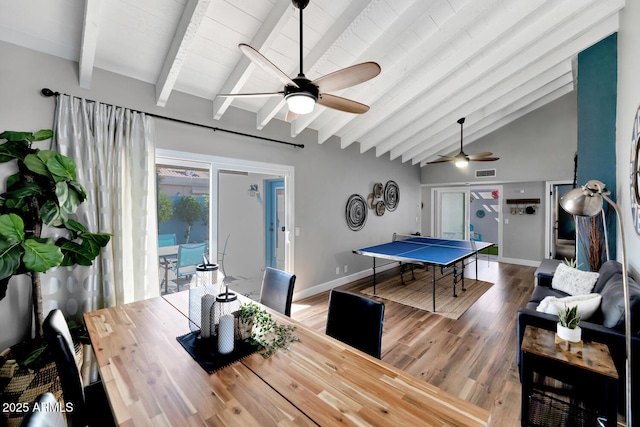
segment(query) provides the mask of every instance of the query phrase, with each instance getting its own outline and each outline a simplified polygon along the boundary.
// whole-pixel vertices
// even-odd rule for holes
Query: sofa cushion
[[[602,297],[601,309],[603,314],[603,326],[610,328],[624,328],[624,301],[623,278],[622,274],[615,274],[608,280],[601,293]],[[632,324],[632,331],[633,335],[638,335],[640,326],[639,317],[640,319],[640,286],[631,278],[629,278],[629,293]]]
[[[599,271],[599,276],[594,288],[593,292],[597,293],[601,293],[603,289],[607,282],[613,275],[622,273],[622,265],[617,261],[611,260],[602,264],[602,265]]]
[[[591,293],[600,274],[596,272],[587,272],[572,268],[561,262],[556,269],[552,281],[552,288],[563,291],[570,295],[582,295]]]
[[[577,306],[577,314],[581,320],[586,320],[593,316],[601,305],[602,295],[595,293],[590,294],[571,296],[560,298],[553,296],[547,296],[542,300],[536,309],[536,311],[543,312],[549,314],[558,315],[559,311],[564,311],[566,307],[570,307]]]

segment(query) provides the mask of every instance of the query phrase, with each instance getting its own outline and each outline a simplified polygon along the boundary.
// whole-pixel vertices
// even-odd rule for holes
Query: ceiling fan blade
[[[442,159],[429,162],[426,164],[433,164],[440,163],[451,162],[455,160],[452,158],[448,158],[446,159]]]
[[[327,94],[320,94],[318,98],[317,103],[323,106],[334,109],[342,111],[351,113],[360,114],[367,112],[369,110],[369,106],[363,104],[352,100],[333,95]]]
[[[270,92],[268,93],[242,93],[218,94],[215,96],[220,97],[267,97],[280,96],[284,95],[284,92]]]
[[[484,157],[482,158],[471,158],[468,160],[473,161],[495,161],[500,159],[497,157]]]
[[[239,48],[243,54],[255,64],[276,78],[285,85],[291,85],[295,87],[300,87],[294,81],[264,56],[252,47],[246,44],[242,43],[239,44]]]
[[[482,153],[478,153],[470,155],[468,156],[471,158],[477,158],[488,157],[493,155],[493,153],[489,152],[484,152]]]
[[[321,92],[330,92],[339,90],[353,86],[367,81],[377,76],[381,71],[380,66],[374,62],[367,62],[344,68],[316,79],[312,83],[317,86]]]
[[[290,110],[288,110],[286,114],[285,121],[289,123],[293,122],[299,115],[295,113]]]

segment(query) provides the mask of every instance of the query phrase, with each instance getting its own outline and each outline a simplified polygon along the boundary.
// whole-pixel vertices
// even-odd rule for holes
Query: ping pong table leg
[[[436,267],[434,264],[432,267],[432,299],[433,311],[435,314],[436,310],[436,294],[435,290],[436,276]]]
[[[376,259],[374,255],[373,260],[373,294],[376,295]]]

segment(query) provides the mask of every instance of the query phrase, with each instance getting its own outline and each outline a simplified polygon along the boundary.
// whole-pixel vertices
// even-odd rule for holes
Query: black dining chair
[[[260,303],[281,313],[290,317],[293,293],[296,277],[295,275],[287,272],[269,267],[267,267],[264,273],[260,296]]]
[[[18,427],[65,427],[65,422],[62,414],[62,410],[53,394],[49,392],[45,392],[36,397],[36,399],[31,403],[30,410],[23,418]]]
[[[101,382],[97,382],[86,387],[83,386],[81,376],[76,363],[72,338],[66,321],[60,309],[54,309],[49,313],[44,322],[43,327],[44,335],[55,361],[60,381],[65,404],[69,403],[74,407],[72,411],[66,412],[67,425],[72,427],[85,426],[114,426],[115,423]]]
[[[346,291],[332,289],[328,309],[326,334],[379,359],[381,358],[381,344],[383,329],[384,303],[372,299],[359,294]]]

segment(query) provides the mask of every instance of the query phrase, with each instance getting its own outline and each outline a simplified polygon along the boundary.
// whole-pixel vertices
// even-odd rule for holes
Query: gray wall
[[[575,91],[543,107],[528,114],[496,131],[465,146],[464,151],[468,154],[489,151],[501,159],[494,162],[470,162],[467,168],[457,168],[448,163],[427,165],[421,169],[422,184],[481,183],[489,181],[496,182],[524,182],[545,180],[550,181],[564,179],[573,177],[574,157],[577,147],[577,104]],[[475,170],[497,168],[496,178],[475,178]]]
[[[221,122],[212,120],[212,101],[177,93],[171,95],[166,108],[155,107],[154,86],[95,69],[91,90],[80,89],[77,82],[78,64],[0,42],[0,54],[3,59],[0,82],[0,130],[35,130],[52,127],[55,100],[41,97],[40,91],[44,86],[57,91],[181,119],[292,142],[305,144],[305,149],[300,149],[162,120],[155,120],[158,148],[295,166],[295,224],[302,232],[295,240],[296,295],[307,295],[366,275],[372,260],[352,254],[353,249],[386,241],[395,232],[411,232],[419,229],[420,167],[376,157],[373,151],[361,155],[357,143],[342,151],[335,137],[318,145],[315,131],[307,130],[295,140],[289,137],[289,125],[275,120],[262,131],[255,130],[256,115],[233,108]],[[396,211],[376,218],[370,211],[366,226],[358,233],[348,229],[345,219],[345,205],[349,196],[356,193],[366,198],[375,182],[397,181],[400,189],[400,202]],[[28,311],[27,287],[18,288],[12,281],[7,297],[0,302],[0,348],[15,342],[26,334],[23,317]],[[8,172],[0,171],[2,186]],[[344,274],[344,266],[348,266],[348,272]]]
[[[426,165],[421,171],[423,208],[422,227],[423,233],[430,233],[431,187],[446,187],[459,185],[481,186],[487,183],[504,185],[504,193],[500,196],[503,215],[503,239],[500,254],[502,260],[527,265],[534,265],[544,258],[545,227],[544,214],[546,208],[545,181],[572,180],[574,171],[574,157],[577,147],[577,114],[576,93],[572,92],[545,106],[474,142],[464,149],[467,154],[489,151],[501,159],[494,162],[471,162],[467,168],[457,168],[449,163]],[[535,215],[510,215],[506,200],[514,198],[540,198],[541,202]],[[475,178],[475,170],[497,168],[496,178]]]

